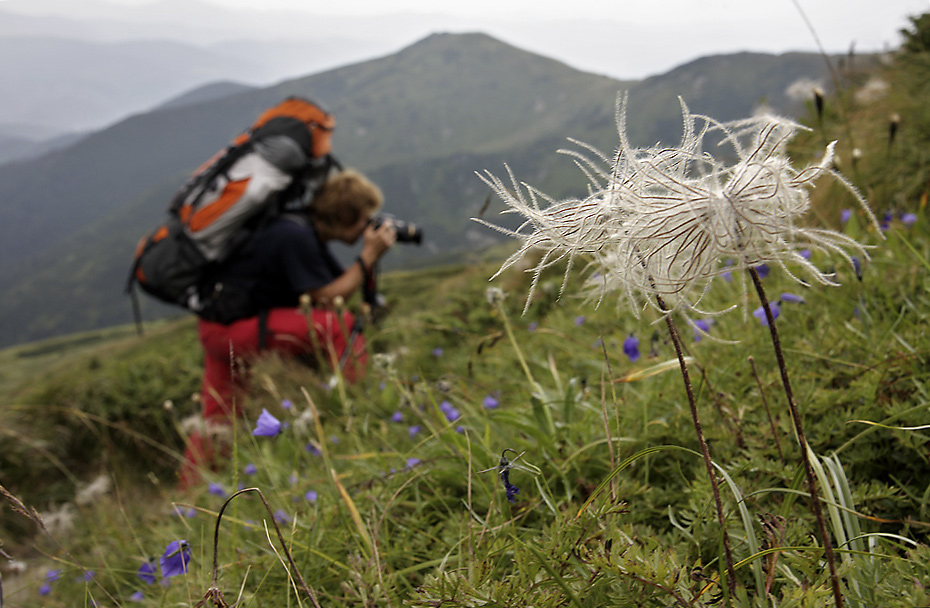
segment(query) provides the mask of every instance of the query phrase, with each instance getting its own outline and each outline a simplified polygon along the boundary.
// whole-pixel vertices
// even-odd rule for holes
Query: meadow
[[[876,223],[843,184],[824,176],[816,181],[806,222],[863,244],[869,257],[813,252],[808,262],[837,283],[800,285],[796,265],[719,269],[700,307],[728,313],[669,324],[655,305],[636,316],[610,292],[599,305],[584,296],[593,254],[551,264],[534,284],[533,266],[546,260],[535,248],[490,281],[515,246],[475,254],[467,264],[383,275],[380,283],[390,307],[383,319],[366,329],[372,363],[365,379],[352,386],[323,370],[269,357],[257,364],[223,463],[192,490],[179,491],[176,477],[189,418],[198,411],[200,356],[192,318],[153,325],[144,338],[123,331],[23,347],[3,353],[4,368],[29,375],[16,385],[4,374],[0,432],[4,606],[682,606],[930,606],[930,437],[930,227],[928,223],[929,49],[905,49],[881,67],[837,73],[836,94],[812,98],[808,126],[787,148],[797,166],[819,163],[830,140],[840,140],[833,164],[868,201]],[[757,279],[778,314],[766,316],[753,292]],[[916,20],[913,41],[930,25]],[[773,349],[771,324],[777,328],[780,350]]]

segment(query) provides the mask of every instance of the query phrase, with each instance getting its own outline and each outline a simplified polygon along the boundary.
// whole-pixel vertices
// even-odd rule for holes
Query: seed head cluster
[[[690,112],[682,100],[683,135],[678,147],[633,148],[626,136],[626,98],[619,98],[616,113],[620,143],[612,159],[587,144],[572,140],[580,149],[559,151],[572,157],[589,180],[587,197],[556,201],[529,185],[519,182],[508,167],[509,185],[489,172],[479,175],[514,212],[527,218],[516,230],[485,224],[521,240],[523,245],[504,263],[499,273],[538,249],[541,257],[532,270],[534,274],[527,307],[543,270],[567,260],[566,281],[575,259],[582,256],[596,271],[588,282],[590,295],[599,301],[609,292],[618,292],[637,315],[648,305],[663,313],[675,311],[711,314],[721,311],[701,311],[700,303],[714,277],[764,264],[779,266],[800,283],[835,284],[834,274],[822,271],[809,260],[809,250],[839,254],[852,265],[854,255],[867,256],[864,247],[850,237],[834,231],[810,227],[802,220],[811,209],[809,192],[818,178],[829,175],[853,195],[877,229],[877,221],[856,189],[833,169],[835,142],[827,146],[819,163],[796,169],[786,153],[787,144],[804,126],[769,114],[727,123]]]

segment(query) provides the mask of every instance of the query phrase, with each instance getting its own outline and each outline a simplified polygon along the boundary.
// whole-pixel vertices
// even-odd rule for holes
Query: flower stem
[[[730,595],[734,594],[736,583],[735,572],[718,484],[709,451],[701,425],[689,374],[677,328],[661,296],[655,295],[661,310],[666,311],[665,318],[677,355],[695,429],[713,492],[719,526],[721,530],[727,570],[727,584]]]
[[[785,392],[800,448],[802,460],[812,503],[812,511],[816,519],[829,568],[835,604],[837,608],[843,608],[843,598],[836,569],[835,558],[831,542],[821,508],[813,469],[810,462],[809,451],[801,417],[794,398],[774,318],[763,286],[760,277],[754,268],[748,268],[766,317],[773,345]]]

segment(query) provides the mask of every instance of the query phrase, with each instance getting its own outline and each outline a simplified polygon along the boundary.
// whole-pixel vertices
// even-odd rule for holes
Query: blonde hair
[[[364,215],[370,215],[379,209],[383,202],[383,194],[377,186],[356,170],[347,169],[332,177],[324,184],[311,203],[309,209],[311,215],[315,220],[332,227],[346,227],[354,225]]]

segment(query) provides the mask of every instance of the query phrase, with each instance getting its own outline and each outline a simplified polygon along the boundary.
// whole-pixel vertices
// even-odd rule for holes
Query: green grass
[[[139,339],[128,328],[3,351],[0,484],[30,507],[57,514],[44,534],[8,495],[0,524],[2,550],[25,563],[24,572],[4,571],[3,591],[10,606],[138,605],[194,607],[211,587],[215,528],[224,501],[237,487],[259,488],[271,512],[254,491],[233,498],[219,523],[216,582],[227,603],[249,606],[312,606],[300,577],[322,606],[709,606],[833,606],[833,598],[769,336],[752,315],[721,316],[710,332],[730,345],[684,335],[697,404],[718,475],[738,585],[731,596],[723,586],[721,532],[668,332],[653,316],[638,320],[609,301],[597,308],[578,299],[576,272],[560,299],[561,274],[556,268],[544,277],[526,315],[520,315],[530,276],[510,271],[492,283],[507,295],[501,304],[488,303],[485,291],[505,252],[496,250],[462,265],[385,275],[381,283],[392,309],[366,333],[373,352],[383,353],[360,384],[327,390],[328,375],[271,357],[256,364],[243,419],[231,436],[225,464],[188,493],[175,489],[183,419],[197,411],[200,355],[192,319],[164,323]],[[838,212],[849,203],[828,186],[816,191],[815,204],[820,221],[875,245],[861,281],[835,259],[814,259],[823,268],[836,264],[842,286],[801,288],[776,271],[764,280],[771,299],[786,291],[805,296],[806,304],[784,304],[777,324],[815,466],[846,606],[916,606],[930,605],[930,469],[927,458],[930,405],[930,228],[925,207],[927,184],[920,162],[875,166],[864,153],[857,176],[878,213],[914,211],[919,219],[910,227],[895,218],[883,241],[855,219],[841,226]],[[930,116],[897,83],[918,81],[908,65],[897,64],[881,75],[893,84],[883,101],[856,102],[852,90],[869,75],[850,73],[845,114],[831,106],[822,131],[842,133],[848,120],[860,146],[884,146],[867,138],[894,107],[914,126],[895,143],[900,154],[925,146]],[[191,544],[189,572],[149,586],[137,577],[138,567],[180,538]],[[255,437],[249,432],[263,407],[289,425],[278,437]],[[741,300],[738,282],[720,282],[709,296],[708,307]],[[503,452],[512,465],[507,474],[520,493],[509,503],[497,469]],[[81,490],[101,472],[110,480],[110,491],[85,501]],[[810,158],[823,146],[817,130],[794,148],[797,158]],[[632,332],[640,338],[643,358],[632,364],[621,347]],[[38,593],[49,568],[61,572],[45,596]]]

